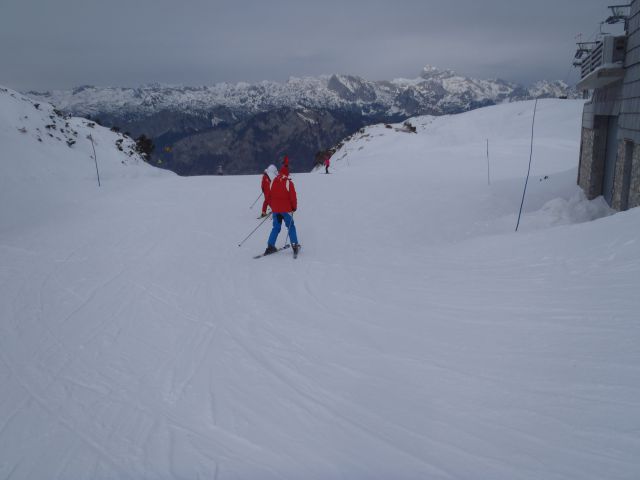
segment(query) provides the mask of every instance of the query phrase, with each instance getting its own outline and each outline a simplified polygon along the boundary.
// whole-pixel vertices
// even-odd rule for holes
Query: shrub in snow
[[[403,125],[407,131],[414,133],[417,133],[416,127],[412,125],[409,121],[405,121],[403,124]]]
[[[136,140],[136,151],[142,155],[145,160],[149,160],[152,153],[155,147],[151,139],[142,134]]]

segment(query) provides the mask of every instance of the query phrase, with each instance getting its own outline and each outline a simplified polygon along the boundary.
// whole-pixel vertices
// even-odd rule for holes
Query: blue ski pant
[[[297,244],[298,242],[296,230],[293,218],[289,213],[272,213],[273,227],[270,235],[268,240],[268,244],[274,246],[278,236],[281,230],[281,225],[283,220],[288,229],[291,243]]]

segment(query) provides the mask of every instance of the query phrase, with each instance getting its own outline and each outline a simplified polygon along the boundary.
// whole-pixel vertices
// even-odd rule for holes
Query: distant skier
[[[268,198],[271,183],[273,179],[277,176],[278,172],[277,168],[272,164],[265,169],[263,173],[261,185],[261,189],[263,193],[264,198],[261,215],[261,218],[267,216]]]
[[[281,230],[281,225],[283,220],[288,229],[292,248],[294,252],[294,257],[298,252],[300,247],[298,243],[297,234],[292,214],[291,213],[297,211],[297,194],[293,182],[289,176],[289,161],[286,155],[279,173],[271,183],[268,198],[268,203],[272,209],[273,227],[268,240],[268,245],[263,255],[268,255],[277,251],[275,244],[278,236]]]
[[[331,173],[329,171],[330,161],[330,157],[328,154],[324,162],[325,169],[325,173],[327,174]]]

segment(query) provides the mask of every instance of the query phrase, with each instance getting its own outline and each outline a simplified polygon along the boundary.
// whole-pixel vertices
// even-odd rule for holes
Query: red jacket
[[[264,173],[262,178],[261,189],[265,196],[265,198],[267,197],[270,189],[271,180],[269,176],[265,173]]]
[[[274,213],[285,213],[295,211],[297,210],[297,197],[295,187],[291,179],[286,175],[281,173],[272,181],[268,197],[268,201],[271,208]]]

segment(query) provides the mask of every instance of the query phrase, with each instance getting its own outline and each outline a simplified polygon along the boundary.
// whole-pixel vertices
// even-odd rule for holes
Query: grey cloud
[[[453,69],[465,75],[502,78],[527,83],[543,78],[572,79],[574,75],[570,67],[576,33],[592,34],[607,14],[608,2],[600,0],[529,1],[499,0],[460,0],[456,2],[424,0],[317,1],[293,0],[176,1],[172,0],[103,1],[89,0],[4,0],[0,17],[0,83],[19,89],[67,88],[78,84],[125,85],[153,82],[200,84],[228,81],[286,80],[290,76],[317,75],[323,73],[351,73],[374,79],[416,76],[424,64]]]

